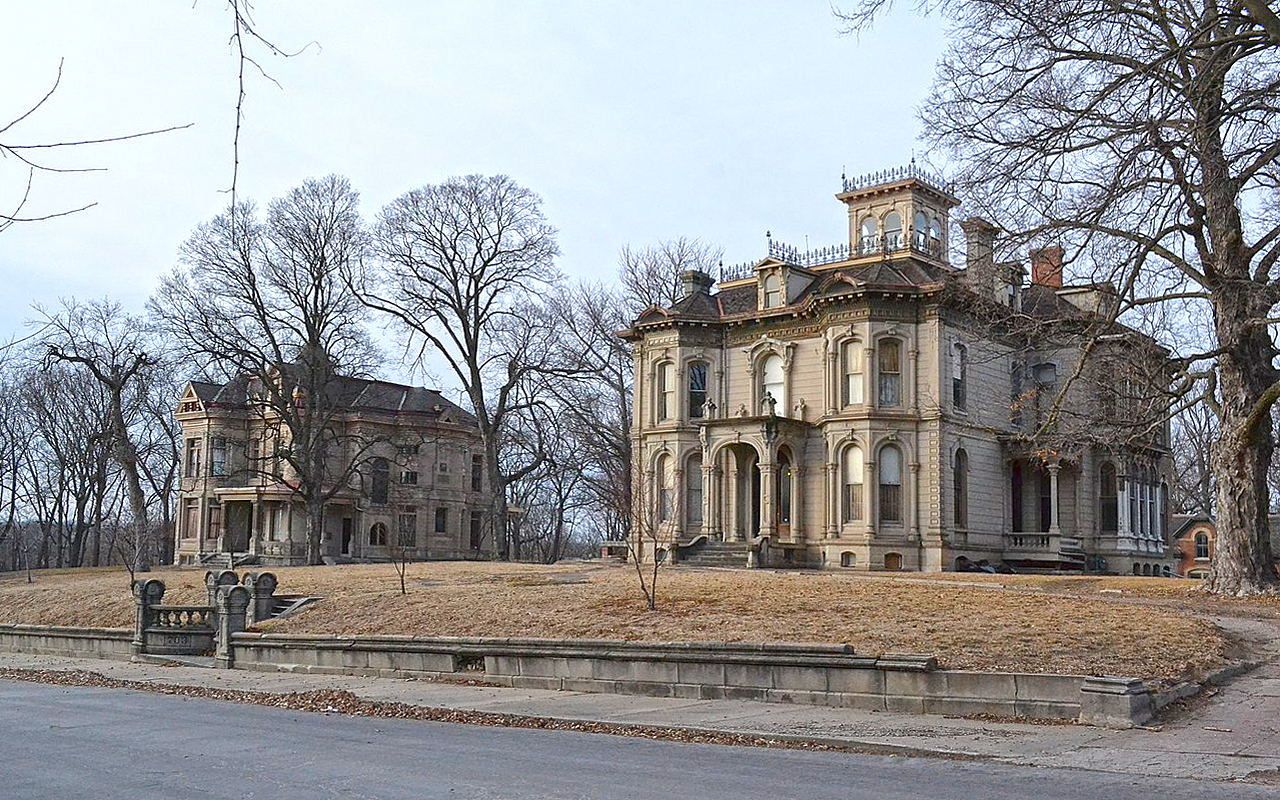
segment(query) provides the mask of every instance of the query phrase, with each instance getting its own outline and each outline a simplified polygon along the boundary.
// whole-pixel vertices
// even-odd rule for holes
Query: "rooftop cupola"
[[[917,166],[914,160],[906,166],[852,178],[842,176],[843,191],[836,197],[848,206],[850,251],[853,258],[895,257],[913,254],[946,264],[948,255],[948,234],[949,212],[959,203],[949,183]]]

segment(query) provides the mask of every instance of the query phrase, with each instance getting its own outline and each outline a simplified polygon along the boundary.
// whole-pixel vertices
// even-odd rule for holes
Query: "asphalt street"
[[[322,714],[122,690],[76,688],[0,680],[0,798],[128,798],[258,798],[276,800],[331,798],[592,798],[732,798],[736,800],[906,798],[1125,800],[1158,796],[1160,800],[1275,797],[1274,787],[1123,775],[1075,769],[1024,768],[980,762],[681,744],[603,735],[431,723]]]

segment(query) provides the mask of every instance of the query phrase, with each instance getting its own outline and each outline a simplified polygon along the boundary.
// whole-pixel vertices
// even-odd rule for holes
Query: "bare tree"
[[[541,466],[541,456],[520,465],[503,464],[500,455],[508,421],[537,402],[531,384],[565,371],[556,364],[544,313],[536,298],[559,278],[553,263],[558,251],[554,229],[543,217],[540,198],[508,177],[471,175],[409,191],[382,210],[374,235],[380,263],[370,274],[351,276],[366,304],[396,319],[421,362],[429,353],[443,359],[467,396],[483,443],[490,492],[488,522],[500,557],[518,558],[516,539],[506,536],[507,486]]]
[[[1193,515],[1214,516],[1216,497],[1211,460],[1212,444],[1217,435],[1217,419],[1210,408],[1203,404],[1197,404],[1187,409],[1174,420],[1172,425],[1171,448],[1174,463],[1173,500],[1174,507],[1180,512]]]
[[[1112,317],[1139,322],[1147,306],[1173,304],[1208,321],[1208,342],[1177,343],[1172,382],[1181,400],[1208,404],[1220,421],[1211,459],[1217,490],[1218,545],[1207,585],[1214,592],[1237,595],[1275,591],[1278,583],[1268,534],[1266,477],[1274,446],[1270,412],[1280,394],[1280,378],[1271,331],[1280,283],[1275,273],[1280,251],[1280,55],[1272,17],[1263,4],[1208,0],[1171,6],[1152,0],[1122,4],[1096,0],[944,0],[926,5],[954,22],[951,46],[940,65],[934,91],[921,110],[928,143],[957,164],[957,187],[975,211],[998,220],[1018,242],[1059,242],[1068,248],[1068,269],[1094,283],[1110,283],[1119,295]],[[855,28],[866,25],[889,2],[866,0],[848,18]]]
[[[146,494],[141,483],[138,453],[130,423],[130,405],[143,375],[155,362],[149,353],[145,327],[140,320],[126,315],[118,304],[103,300],[84,303],[66,300],[60,313],[43,312],[46,324],[43,340],[47,363],[62,362],[83,366],[107,393],[108,405],[103,434],[127,485],[131,524],[137,528],[139,541],[149,540],[150,532]],[[148,569],[154,557],[147,547],[139,547],[136,552],[138,569]]]
[[[699,239],[683,237],[661,241],[654,245],[638,248],[624,246],[620,253],[619,279],[625,290],[625,299],[630,305],[631,318],[650,306],[669,308],[682,298],[680,275],[693,268],[713,275],[722,255],[722,249],[703,242]]]
[[[96,206],[96,202],[69,209],[25,215],[24,210],[30,198],[36,172],[47,174],[79,173],[104,171],[104,167],[79,167],[57,166],[44,158],[46,154],[74,148],[85,149],[95,145],[119,142],[189,128],[192,124],[101,138],[89,138],[50,142],[20,142],[10,138],[18,125],[32,118],[56,92],[61,82],[63,63],[60,59],[54,83],[38,101],[0,128],[0,156],[11,158],[26,170],[25,188],[14,209],[6,213],[0,211],[0,233],[18,223],[38,222],[74,214]]]
[[[159,326],[185,358],[215,374],[244,382],[251,410],[275,435],[251,468],[254,473],[289,487],[307,511],[307,562],[320,564],[325,505],[357,479],[380,439],[335,422],[346,409],[341,391],[345,379],[369,376],[379,357],[363,324],[364,309],[343,277],[364,255],[366,236],[358,211],[358,195],[344,177],[312,179],[271,202],[265,219],[260,220],[252,204],[242,204],[238,213],[225,213],[198,227],[182,249],[183,266],[166,278],[148,305]]]
[[[620,542],[628,537],[631,520],[632,476],[631,463],[632,385],[634,365],[628,344],[616,334],[632,320],[627,301],[617,289],[594,282],[578,282],[553,293],[548,301],[559,340],[559,360],[575,369],[572,378],[555,382],[551,388],[576,450],[576,462],[585,469],[584,490],[591,494],[608,539]]]

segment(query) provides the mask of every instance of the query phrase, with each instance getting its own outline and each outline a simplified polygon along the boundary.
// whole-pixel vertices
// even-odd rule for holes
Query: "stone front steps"
[[[704,541],[689,549],[681,548],[677,564],[681,565],[702,567],[748,568],[751,544],[744,542],[732,542]]]

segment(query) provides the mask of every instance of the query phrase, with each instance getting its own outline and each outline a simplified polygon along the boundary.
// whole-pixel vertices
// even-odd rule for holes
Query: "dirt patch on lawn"
[[[1162,684],[1194,676],[1224,664],[1231,641],[1217,627],[1192,612],[1146,602],[1124,602],[1130,579],[1075,579],[947,574],[933,579],[889,579],[834,573],[668,569],[659,575],[660,610],[648,612],[637,588],[634,571],[626,566],[577,562],[553,566],[471,563],[410,565],[407,595],[400,595],[398,575],[390,564],[278,569],[281,593],[319,595],[325,600],[263,629],[289,633],[376,634],[625,639],[636,641],[773,641],[850,643],[860,653],[910,652],[935,654],[947,668],[1137,676]],[[129,627],[134,612],[124,572],[39,575],[30,586],[21,575],[0,579],[0,622]],[[168,602],[200,602],[204,596],[202,571],[159,570],[151,574],[166,581]],[[1097,595],[1104,588],[1120,588],[1121,594]]]

